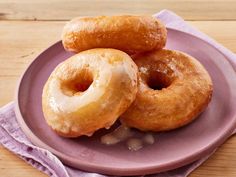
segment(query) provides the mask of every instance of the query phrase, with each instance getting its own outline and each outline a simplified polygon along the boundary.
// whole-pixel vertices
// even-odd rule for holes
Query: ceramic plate
[[[53,132],[47,125],[44,119],[42,111],[41,102],[42,89],[50,74],[56,66],[67,58],[73,54],[64,51],[61,41],[53,45],[40,54],[29,66],[26,70],[21,79],[18,87],[16,101],[16,112],[17,118],[23,130],[33,143],[50,151],[62,160],[66,164],[73,167],[88,171],[112,175],[139,175],[155,173],[176,168],[194,161],[200,158],[211,151],[226,139],[232,131],[235,126],[236,120],[236,75],[227,58],[215,48],[203,41],[189,34],[174,30],[168,28],[168,40],[166,48],[183,51],[197,58],[205,67],[212,78],[214,86],[213,98],[208,107],[194,122],[182,128],[168,132],[155,134],[155,143],[136,152],[130,152],[124,144],[119,144],[115,146],[106,146],[100,143],[100,136],[106,130],[101,130],[91,137],[83,137],[75,139],[68,139],[60,137]]]

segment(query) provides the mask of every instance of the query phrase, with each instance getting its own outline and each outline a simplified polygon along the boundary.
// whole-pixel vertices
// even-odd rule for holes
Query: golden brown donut
[[[103,128],[109,128],[126,109],[128,108],[135,98],[137,90],[137,67],[131,58],[124,52],[114,49],[91,49],[75,55],[58,65],[51,74],[43,89],[42,100],[42,105],[44,116],[48,125],[60,135],[67,137],[77,137],[83,135],[91,136],[96,130]]]
[[[194,58],[182,52],[177,51],[165,50],[161,50],[135,56],[134,59],[138,67],[140,76],[138,80],[138,90],[136,98],[132,105],[128,109],[121,117],[122,122],[127,125],[145,131],[162,131],[174,129],[182,126],[192,121],[206,108],[211,99],[213,88],[211,79],[209,75],[202,65]]]
[[[62,35],[62,41],[65,49],[71,51],[75,52],[79,52],[85,50],[95,48],[113,48],[121,50],[129,54],[139,53],[163,48],[166,42],[167,33],[166,29],[162,23],[154,17],[150,16],[136,16],[124,15],[122,16],[109,16],[87,17],[75,18],[65,25]]]

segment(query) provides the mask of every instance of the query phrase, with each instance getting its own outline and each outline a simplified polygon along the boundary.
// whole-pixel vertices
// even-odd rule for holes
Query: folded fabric
[[[45,173],[49,176],[54,177],[104,177],[105,175],[96,174],[83,171],[69,167],[63,164],[57,157],[47,150],[38,147],[32,144],[22,131],[17,122],[14,111],[14,103],[12,102],[5,106],[0,109],[0,143],[8,149],[33,166],[39,170]],[[186,23],[183,19],[172,12],[167,10],[164,10],[154,15],[154,16],[158,18],[165,23],[168,28],[172,28],[192,34],[206,41],[211,44],[217,48],[229,58],[232,65],[236,67],[236,56],[230,51],[206,35],[202,33],[193,27]],[[205,157],[188,165],[169,171],[151,175],[146,176],[153,177],[185,177],[206,160],[209,156],[215,152],[215,150],[209,154]],[[234,132],[236,132],[236,128]]]

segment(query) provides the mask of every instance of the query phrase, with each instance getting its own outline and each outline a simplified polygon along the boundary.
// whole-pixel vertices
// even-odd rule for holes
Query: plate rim
[[[61,44],[61,39],[45,49],[28,64],[24,71],[21,75],[16,86],[15,95],[15,101],[14,108],[17,120],[20,126],[23,131],[33,144],[41,148],[48,150],[58,158],[65,164],[78,169],[86,170],[90,172],[106,174],[113,175],[123,175],[127,176],[134,175],[139,175],[157,173],[178,168],[188,164],[199,159],[199,158],[204,156],[211,152],[228,138],[233,131],[235,127],[236,123],[236,115],[232,115],[233,117],[233,122],[224,133],[223,132],[220,136],[205,147],[195,153],[179,159],[162,164],[142,167],[119,168],[95,165],[92,163],[80,161],[76,161],[71,157],[51,147],[45,143],[32,132],[24,120],[23,114],[21,113],[19,99],[19,93],[21,86],[22,81],[27,72],[37,59],[47,51],[55,46]],[[231,62],[235,63],[223,53],[216,47],[211,44],[207,41],[201,38],[190,33],[172,28],[167,27],[167,29],[177,32],[183,33],[199,40],[218,51],[226,60],[232,68],[236,75],[235,69]]]

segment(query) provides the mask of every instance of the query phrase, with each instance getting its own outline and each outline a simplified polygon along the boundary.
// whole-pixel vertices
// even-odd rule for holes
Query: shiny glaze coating
[[[185,125],[195,119],[207,106],[211,99],[213,88],[211,79],[209,75],[202,65],[194,58],[182,52],[177,51],[165,50],[154,51],[149,53],[134,56],[135,63],[137,64],[139,70],[138,91],[136,99],[126,112],[121,117],[121,121],[128,126],[136,128],[145,131],[162,131],[174,129]]]
[[[62,35],[62,41],[65,49],[70,51],[77,52],[93,48],[113,48],[121,50],[129,54],[139,53],[163,48],[166,42],[167,32],[165,26],[158,20],[154,17],[150,16],[138,16],[125,15],[121,16],[109,16],[87,17],[82,17],[73,19],[65,25]]]
[[[137,67],[131,58],[124,52],[114,49],[91,49],[75,55],[58,65],[51,74],[43,89],[42,100],[42,104],[44,116],[48,124],[60,135],[67,137],[77,137],[83,135],[91,136],[98,129],[111,126],[124,111],[128,108],[135,98],[137,90]]]

